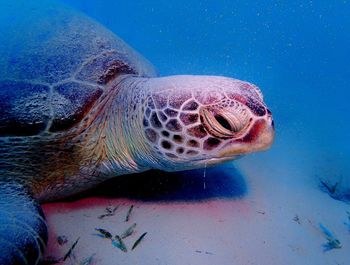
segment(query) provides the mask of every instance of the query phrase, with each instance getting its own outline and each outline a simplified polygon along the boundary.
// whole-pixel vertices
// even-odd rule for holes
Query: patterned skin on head
[[[273,140],[272,115],[264,103],[261,91],[255,86],[249,83],[238,80],[223,77],[201,76],[177,76],[162,78],[148,82],[152,92],[147,95],[144,107],[144,118],[143,126],[145,135],[150,145],[156,150],[158,154],[169,159],[171,163],[176,164],[194,161],[195,167],[202,163],[214,163],[235,158],[247,153],[263,150],[269,147]]]

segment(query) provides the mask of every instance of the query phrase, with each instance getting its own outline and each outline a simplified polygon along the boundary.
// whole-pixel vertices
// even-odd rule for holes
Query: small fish
[[[131,250],[134,250],[139,244],[146,235],[148,233],[146,232],[144,233],[137,239],[133,245]]]
[[[106,230],[101,228],[95,228],[96,231],[100,233],[100,236],[101,234],[104,238],[111,239],[112,239],[112,234]]]
[[[129,236],[132,235],[136,226],[136,223],[135,223],[132,225],[126,230],[121,234],[121,238],[124,239]]]
[[[125,222],[128,222],[130,218],[134,205],[131,205],[127,213],[126,217]]]
[[[113,246],[114,245],[124,252],[127,252],[127,248],[121,237],[118,235],[115,236],[115,241],[113,242]]]
[[[70,257],[79,240],[81,238],[79,237],[73,244],[66,254],[64,255],[63,260],[64,261],[69,257]]]

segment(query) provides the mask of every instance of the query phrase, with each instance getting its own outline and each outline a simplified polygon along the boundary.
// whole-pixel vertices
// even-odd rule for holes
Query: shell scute
[[[86,63],[79,72],[76,77],[78,80],[88,81],[103,85],[106,84],[120,74],[136,74],[136,70],[132,68],[131,63],[128,63],[128,58],[122,58],[120,54],[116,51],[108,51],[95,58],[92,59]]]
[[[26,82],[4,81],[0,81],[0,136],[23,136],[36,135],[45,129],[49,120],[50,113],[49,96],[49,87],[44,85],[27,83]]]
[[[52,98],[53,119],[50,129],[53,132],[68,129],[81,120],[85,115],[91,108],[95,102],[101,95],[103,91],[100,87],[90,85],[73,82],[69,82],[60,85],[54,88]]]

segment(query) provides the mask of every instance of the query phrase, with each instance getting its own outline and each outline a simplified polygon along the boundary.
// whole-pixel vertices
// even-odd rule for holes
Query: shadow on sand
[[[89,196],[109,198],[125,198],[146,201],[197,201],[217,198],[230,199],[239,198],[243,196],[247,193],[247,186],[244,178],[231,162],[219,166],[207,168],[204,175],[204,169],[200,169],[177,172],[166,172],[158,170],[151,170],[143,173],[120,176],[109,180],[99,185],[95,188],[89,191],[74,197],[73,200]]]

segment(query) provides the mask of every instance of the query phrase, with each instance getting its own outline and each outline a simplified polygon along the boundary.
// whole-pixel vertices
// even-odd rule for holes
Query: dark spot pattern
[[[221,142],[220,140],[216,138],[211,137],[207,139],[204,142],[204,146],[202,147],[206,150],[211,150],[217,147]]]
[[[145,116],[148,118],[149,118],[151,113],[151,109],[149,108],[147,108],[145,112]]]
[[[169,137],[170,135],[171,134],[167,131],[162,131],[161,134],[166,137]]]
[[[158,137],[158,136],[157,132],[152,129],[149,128],[145,130],[145,133],[146,137],[150,142],[155,143],[157,141]]]
[[[178,111],[168,108],[164,110],[165,114],[169,117],[173,117],[177,116],[178,112]]]
[[[187,142],[187,146],[192,147],[199,147],[199,143],[195,140],[190,140]]]
[[[258,102],[258,101],[251,98],[250,99],[246,101],[248,102],[246,104],[253,113],[258,116],[264,116],[266,113],[265,107]]]
[[[186,125],[192,124],[198,121],[199,114],[198,116],[198,114],[182,113],[180,115],[180,120]]]
[[[177,153],[180,154],[184,153],[184,148],[180,147],[179,146],[176,150]]]
[[[147,101],[147,104],[150,109],[155,109],[155,106],[153,101],[151,97],[149,97]]]
[[[162,128],[162,125],[158,118],[156,113],[154,112],[153,112],[150,119],[151,123],[151,125],[155,128]]]
[[[170,153],[165,153],[165,155],[171,158],[178,158],[178,156],[174,155],[176,154]]]
[[[183,141],[183,137],[179,135],[175,135],[174,134],[173,139],[176,143],[182,143]]]
[[[180,131],[181,131],[182,128],[178,121],[179,120],[173,119],[172,119],[168,121],[166,125],[166,128],[170,130],[171,131],[175,131],[173,132]]]
[[[149,122],[145,117],[143,120],[143,125],[144,127],[148,127],[149,126]]]
[[[163,140],[161,143],[162,147],[165,149],[171,149],[172,148],[172,144],[168,141]]]
[[[187,130],[188,134],[197,138],[204,138],[207,134],[207,133],[203,125],[200,125],[190,128]]]
[[[199,106],[197,102],[196,104],[196,102],[192,100],[193,101],[191,101],[187,103],[186,103],[182,109],[185,110],[192,111],[196,110]]]
[[[188,155],[193,156],[199,154],[199,152],[195,150],[189,150],[185,153]]]
[[[161,121],[165,122],[168,118],[167,117],[163,112],[159,111],[158,114],[159,117]]]

